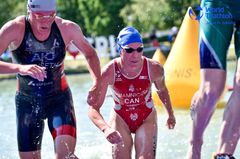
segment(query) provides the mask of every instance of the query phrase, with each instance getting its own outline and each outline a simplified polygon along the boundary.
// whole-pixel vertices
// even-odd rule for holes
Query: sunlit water
[[[76,155],[81,157],[83,159],[111,159],[111,145],[106,140],[103,135],[91,122],[88,118],[87,113],[88,108],[86,102],[87,91],[91,85],[91,80],[89,75],[85,74],[81,75],[68,76],[68,82],[72,90],[75,106],[77,122],[77,138]],[[177,124],[174,130],[168,130],[165,123],[166,123],[167,115],[164,110],[159,110],[158,117],[158,125],[159,123],[158,134],[157,159],[184,159],[187,151],[187,146],[191,128],[191,120],[189,114],[189,110],[175,110]],[[1,91],[0,96],[0,149],[0,159],[15,159],[19,158],[18,156],[16,136],[16,123],[14,98],[15,92],[15,80],[9,80],[7,81],[1,81],[0,84]],[[202,151],[202,159],[210,159],[213,153],[216,149],[219,131],[223,113],[223,109],[217,109],[214,114],[212,119],[205,133],[204,139],[204,143]],[[53,142],[46,124],[42,146],[42,159],[54,159],[54,153]],[[111,98],[107,97],[102,108],[102,112],[105,119],[107,119],[111,109],[113,102]],[[233,68],[236,66],[234,62],[229,63],[228,82],[231,86],[233,75]],[[240,149],[238,146],[235,154],[236,158],[240,158]],[[229,92],[225,97],[227,99],[229,96]]]

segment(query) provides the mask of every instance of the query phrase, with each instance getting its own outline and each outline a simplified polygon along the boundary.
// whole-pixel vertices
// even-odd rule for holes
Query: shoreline
[[[16,74],[0,74],[0,82],[6,80],[12,80],[16,79]],[[70,75],[85,74],[90,72],[86,69],[87,70],[83,69],[85,70],[74,71],[70,70],[66,70],[64,71],[66,75]]]
[[[80,74],[89,73],[88,69],[87,68],[87,63],[83,55],[80,55],[75,59],[72,57],[68,55],[67,57],[69,57],[64,60],[64,71],[66,75],[71,75]],[[227,62],[237,61],[234,50],[233,49],[233,45],[230,45],[229,54],[228,52],[227,58]],[[0,74],[0,81],[12,79],[16,79],[16,74]],[[110,61],[112,59],[109,57],[101,57],[100,59],[100,63],[101,67],[102,67]],[[153,58],[152,57],[155,52],[156,51],[151,50],[151,51],[144,53],[145,56],[149,58]]]
[[[87,68],[87,63],[85,59],[83,58],[79,59],[75,59],[71,58],[73,59],[65,59],[64,64],[64,71],[66,75],[70,75],[79,74],[89,73],[88,69]],[[0,81],[14,79],[16,79],[16,74],[0,74]],[[110,59],[108,58],[101,58],[100,61],[101,67],[105,65],[106,63],[110,61]]]

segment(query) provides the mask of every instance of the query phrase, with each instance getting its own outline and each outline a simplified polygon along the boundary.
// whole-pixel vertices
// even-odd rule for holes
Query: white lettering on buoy
[[[176,69],[171,72],[170,73],[171,78],[172,77],[179,78],[190,78],[193,74],[193,69],[191,68],[185,68],[183,69]]]

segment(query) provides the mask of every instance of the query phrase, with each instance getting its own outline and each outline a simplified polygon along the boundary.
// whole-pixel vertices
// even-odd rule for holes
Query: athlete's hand
[[[87,102],[89,105],[93,105],[92,106],[97,104],[100,94],[100,84],[101,83],[97,82],[95,83],[94,83],[92,87],[90,89],[88,93]]]
[[[20,65],[19,72],[19,74],[24,75],[28,75],[35,79],[36,79],[40,81],[44,81],[44,78],[46,78],[46,74],[45,69],[47,68],[36,65]]]
[[[109,127],[110,128],[106,128],[104,131],[104,135],[107,140],[112,144],[118,144],[123,143],[123,141],[122,137],[119,132]]]
[[[176,122],[175,117],[172,113],[171,116],[170,114],[167,121],[167,125],[169,129],[174,129]]]

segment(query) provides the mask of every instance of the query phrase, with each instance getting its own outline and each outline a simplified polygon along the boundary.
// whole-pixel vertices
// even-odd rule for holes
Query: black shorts
[[[44,127],[44,119],[48,119],[48,126],[54,140],[58,135],[68,135],[76,137],[76,123],[72,97],[71,91],[68,88],[67,90],[54,94],[56,95],[45,97],[40,95],[33,96],[24,94],[20,92],[17,92],[15,98],[16,105],[17,125],[17,131],[18,147],[19,151],[23,152],[41,150],[41,145]]]

